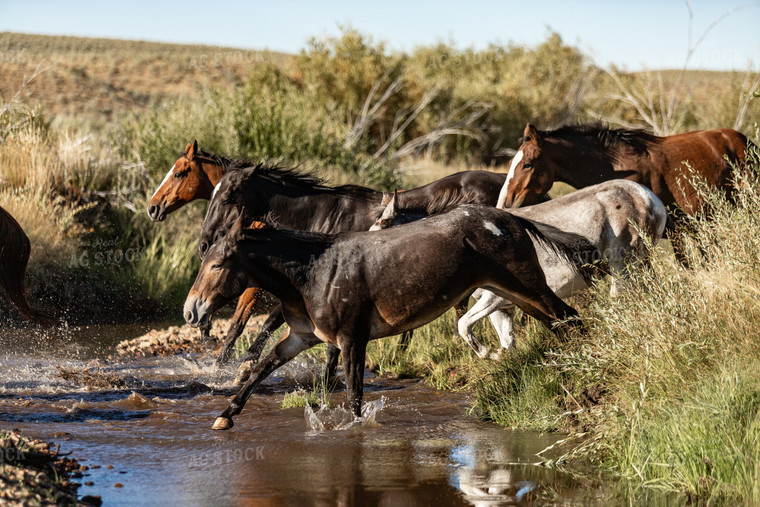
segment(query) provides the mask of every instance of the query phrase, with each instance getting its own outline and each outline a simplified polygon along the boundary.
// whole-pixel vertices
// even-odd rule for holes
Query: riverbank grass
[[[580,308],[589,335],[563,342],[521,338],[518,352],[491,366],[476,385],[478,413],[485,419],[509,426],[547,431],[561,430],[584,436],[583,443],[567,450],[565,460],[591,461],[597,468],[628,480],[630,485],[654,488],[713,502],[760,502],[760,341],[757,334],[760,327],[760,235],[760,183],[757,176],[758,162],[754,159],[748,173],[735,173],[739,190],[732,202],[715,193],[708,193],[710,215],[691,219],[688,230],[683,232],[690,269],[679,266],[671,256],[653,255],[650,268],[633,270],[626,292],[614,299],[608,295],[608,285],[603,283],[592,290],[588,307]]]

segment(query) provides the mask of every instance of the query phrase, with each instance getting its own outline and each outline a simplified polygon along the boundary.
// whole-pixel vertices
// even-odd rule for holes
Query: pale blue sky
[[[87,36],[216,45],[235,48],[269,49],[293,53],[303,48],[308,37],[338,34],[338,25],[347,24],[388,43],[392,49],[408,50],[442,40],[455,42],[458,46],[481,48],[491,42],[535,45],[543,40],[550,29],[559,33],[566,42],[576,45],[601,65],[614,63],[632,70],[681,67],[688,47],[688,10],[683,0],[644,0],[640,1],[596,0],[573,3],[559,0],[497,1],[482,0],[422,2],[387,0],[364,3],[349,0],[247,2],[227,0],[217,2],[142,0],[111,2],[103,0],[0,0],[0,31]],[[756,69],[760,64],[760,1],[724,0],[719,1],[693,0],[693,40],[697,39],[710,24],[732,7],[746,6],[725,19],[707,36],[694,56],[690,68],[745,70],[752,59]]]

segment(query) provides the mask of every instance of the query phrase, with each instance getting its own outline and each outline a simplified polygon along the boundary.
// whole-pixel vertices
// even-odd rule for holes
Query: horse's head
[[[202,225],[198,245],[198,249],[201,259],[205,259],[207,253],[210,247],[228,233],[230,225],[233,223],[235,218],[242,218],[243,212],[238,209],[236,205],[224,202],[226,195],[226,189],[220,190],[224,183],[219,183],[214,189],[212,193],[211,201],[207,210],[206,216]]]
[[[196,326],[205,323],[214,311],[229,301],[241,295],[248,286],[248,270],[250,263],[240,242],[245,239],[244,222],[244,214],[241,210],[226,235],[215,242],[208,248],[195,281],[187,296],[183,313],[187,323]],[[261,228],[263,224],[255,223],[249,228]]]
[[[506,192],[502,189],[497,207],[519,207],[525,205],[537,204],[553,185],[556,175],[556,170],[552,161],[542,150],[545,145],[542,138],[542,134],[532,125],[528,124],[524,131],[524,136],[517,154],[513,157],[505,184]]]
[[[188,143],[185,150],[180,156],[166,175],[164,179],[150,200],[147,210],[149,217],[154,221],[163,221],[168,214],[178,209],[188,202],[201,198],[209,198],[214,184],[209,178],[209,170],[203,165],[213,165],[210,160],[198,154],[197,140],[193,144]]]

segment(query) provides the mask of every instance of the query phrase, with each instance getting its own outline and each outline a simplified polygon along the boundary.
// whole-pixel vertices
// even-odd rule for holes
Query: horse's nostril
[[[192,321],[193,316],[192,312],[188,310],[188,311],[185,312],[185,318],[186,322],[191,323]]]

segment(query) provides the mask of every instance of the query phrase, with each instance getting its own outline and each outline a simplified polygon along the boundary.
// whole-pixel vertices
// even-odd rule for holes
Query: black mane
[[[404,193],[397,194],[397,202],[396,207],[398,212],[409,215],[417,215],[420,217],[428,216],[447,212],[461,205],[478,203],[478,197],[474,192],[470,191],[463,192],[461,189],[447,189],[442,193],[434,197],[433,199],[414,202],[404,202]],[[388,200],[384,199],[382,203],[374,207],[371,213],[372,220],[379,218],[387,207]]]
[[[220,181],[217,192],[222,203],[230,203],[237,202],[236,196],[241,196],[256,189],[256,183],[262,179],[286,186],[293,186],[306,188],[323,189],[331,188],[324,185],[323,180],[315,176],[299,172],[298,170],[264,162],[254,165],[250,164],[237,170],[226,172]]]
[[[198,148],[197,155],[198,155],[211,160],[216,164],[222,166],[226,172],[229,170],[235,170],[253,166],[254,164],[251,160],[240,158],[228,158],[224,156],[207,152],[201,148]],[[181,156],[187,156],[187,151],[183,151]]]
[[[548,131],[540,131],[543,136],[556,138],[581,137],[597,143],[607,150],[616,150],[622,147],[628,147],[638,154],[647,152],[657,141],[657,137],[641,129],[612,129],[606,126],[599,124],[581,124],[579,125],[565,125],[554,130]]]

